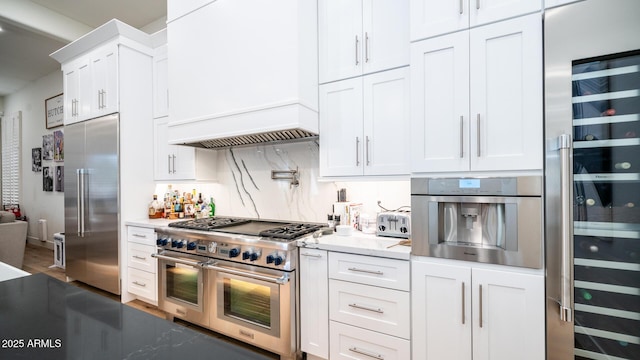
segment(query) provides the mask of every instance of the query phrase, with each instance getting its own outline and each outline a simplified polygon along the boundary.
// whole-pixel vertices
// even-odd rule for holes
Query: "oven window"
[[[191,304],[198,305],[198,281],[199,269],[179,264],[172,265],[168,264],[166,266],[166,289],[167,297],[177,299]]]
[[[271,288],[266,286],[236,279],[224,278],[224,311],[225,315],[254,323],[267,328],[271,328]]]

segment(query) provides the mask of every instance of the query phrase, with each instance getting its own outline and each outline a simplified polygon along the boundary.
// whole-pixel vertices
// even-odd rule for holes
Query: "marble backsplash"
[[[324,222],[332,211],[332,206],[337,200],[337,192],[342,188],[346,189],[347,201],[362,204],[364,213],[373,214],[379,211],[378,202],[388,210],[410,205],[410,183],[408,178],[387,180],[359,180],[339,181],[323,179],[319,177],[319,149],[317,140],[297,143],[260,145],[231,149],[218,150],[217,171],[218,175],[217,182],[174,183],[173,188],[188,191],[195,189],[207,198],[211,196],[215,199],[217,215],[316,222]],[[285,179],[275,180],[271,178],[271,170],[284,171],[298,169],[298,185],[292,185],[290,181]],[[161,198],[164,193],[167,183],[159,183],[155,189]]]

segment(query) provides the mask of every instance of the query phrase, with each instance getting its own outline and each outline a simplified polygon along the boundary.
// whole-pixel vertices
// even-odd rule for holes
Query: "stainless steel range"
[[[323,229],[324,224],[290,222],[223,217],[172,222],[168,227],[156,228],[158,252],[152,256],[158,258],[159,307],[173,316],[178,317],[278,354],[284,359],[294,359],[297,354],[297,330],[296,271],[298,254],[295,240],[309,236]]]

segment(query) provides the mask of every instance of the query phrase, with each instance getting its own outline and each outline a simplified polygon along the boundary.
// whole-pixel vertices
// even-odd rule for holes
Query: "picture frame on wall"
[[[46,167],[43,167],[43,191],[48,192],[54,191],[53,190],[53,179],[52,168],[48,166],[44,166]]]
[[[46,128],[49,129],[64,125],[63,124],[64,117],[63,108],[64,98],[62,93],[45,100],[45,120]]]
[[[42,149],[40,148],[32,148],[32,171],[34,172],[38,172],[42,171]]]
[[[64,159],[64,136],[62,131],[60,130],[56,130],[58,131],[54,131],[54,161],[63,161]]]
[[[54,138],[53,134],[46,134],[48,135],[43,135],[42,156],[42,160],[51,160],[53,159],[54,151]]]
[[[60,192],[64,192],[64,166],[56,166],[55,169],[56,169],[55,178],[55,191]]]

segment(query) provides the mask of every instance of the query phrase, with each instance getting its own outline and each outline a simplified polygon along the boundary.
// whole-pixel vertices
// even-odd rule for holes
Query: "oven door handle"
[[[189,261],[169,256],[166,256],[161,254],[157,254],[153,253],[155,254],[151,254],[152,257],[163,260],[169,261],[186,265],[190,265],[190,266],[202,268],[203,266],[201,262],[191,261]]]
[[[264,281],[271,282],[269,283],[284,284],[289,281],[289,275],[286,273],[281,276],[282,277],[275,278],[261,275],[242,271],[232,269],[224,267],[217,266],[214,264],[204,264],[203,267],[210,270],[216,270],[220,272],[227,273]]]

